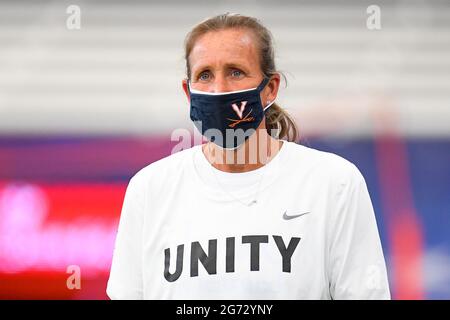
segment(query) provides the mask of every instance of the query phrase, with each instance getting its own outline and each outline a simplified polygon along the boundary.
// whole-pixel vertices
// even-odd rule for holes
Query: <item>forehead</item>
[[[248,66],[257,65],[258,58],[255,38],[253,34],[250,30],[242,29],[225,29],[227,30],[214,31],[208,32],[197,39],[191,52],[189,57],[192,70],[202,67],[224,63],[222,64],[244,64]]]

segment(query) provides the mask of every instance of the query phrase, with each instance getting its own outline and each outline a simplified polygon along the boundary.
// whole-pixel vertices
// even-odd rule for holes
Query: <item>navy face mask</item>
[[[236,149],[246,141],[257,129],[264,117],[265,110],[271,106],[273,102],[263,108],[260,96],[260,93],[269,82],[269,78],[264,78],[257,88],[223,93],[210,93],[191,89],[188,82],[188,88],[190,95],[190,117],[199,131],[210,141],[223,148],[230,149]]]

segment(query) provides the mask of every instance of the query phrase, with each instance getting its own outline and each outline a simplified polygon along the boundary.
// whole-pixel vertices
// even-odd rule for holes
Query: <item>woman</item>
[[[254,18],[224,13],[199,24],[188,34],[185,45],[187,76],[182,85],[190,104],[190,117],[209,142],[178,152],[145,167],[130,180],[123,206],[107,291],[111,299],[390,299],[384,259],[370,197],[363,177],[355,165],[336,155],[296,144],[297,129],[288,115],[275,103],[281,78],[275,68],[273,47],[270,32]]]

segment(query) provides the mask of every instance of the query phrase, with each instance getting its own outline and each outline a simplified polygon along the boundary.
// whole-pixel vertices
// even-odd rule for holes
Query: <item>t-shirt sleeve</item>
[[[329,278],[330,292],[332,299],[390,299],[390,293],[385,262],[372,203],[365,180],[357,167],[351,164],[347,177],[339,181],[336,210],[330,220],[331,224],[329,228],[330,235],[329,258]]]
[[[110,299],[143,299],[142,256],[142,234],[143,230],[144,192],[143,187],[138,181],[138,177],[134,176],[130,181],[126,191],[121,213],[115,244],[111,268],[106,292]]]

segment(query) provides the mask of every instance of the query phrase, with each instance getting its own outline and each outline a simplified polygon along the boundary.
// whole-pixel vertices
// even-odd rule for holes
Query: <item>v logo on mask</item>
[[[232,107],[236,113],[238,115],[241,120],[242,118],[243,112],[247,103],[247,101],[243,101],[241,102],[241,106],[242,107],[238,108],[235,102],[234,104],[233,102]]]

